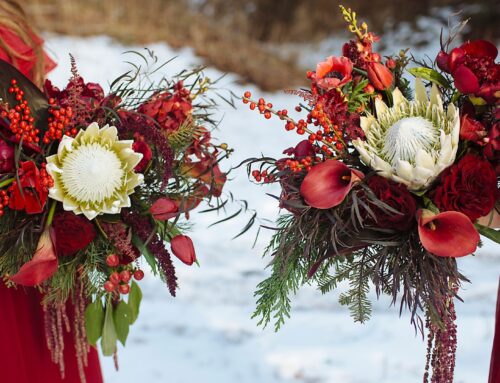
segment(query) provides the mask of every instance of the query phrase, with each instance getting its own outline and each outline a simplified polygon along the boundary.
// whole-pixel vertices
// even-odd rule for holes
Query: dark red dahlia
[[[55,244],[58,256],[68,256],[76,254],[77,252],[86,248],[96,237],[96,231],[94,225],[84,217],[75,215],[74,213],[65,211],[55,215],[52,226],[53,228],[53,235],[55,239]]]

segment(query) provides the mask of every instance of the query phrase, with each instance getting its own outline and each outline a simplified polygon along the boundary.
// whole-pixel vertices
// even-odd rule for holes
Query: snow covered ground
[[[140,317],[132,329],[126,348],[119,351],[120,371],[115,373],[111,358],[101,358],[106,382],[231,383],[286,383],[290,382],[317,383],[408,383],[421,381],[425,357],[425,343],[412,331],[407,314],[399,319],[397,309],[389,307],[387,300],[376,302],[372,320],[365,325],[353,324],[347,310],[337,304],[337,293],[323,296],[309,288],[302,289],[294,300],[292,317],[278,334],[271,327],[263,330],[250,317],[254,307],[253,292],[257,283],[269,273],[265,269],[267,260],[260,257],[270,233],[263,233],[256,247],[252,250],[253,234],[231,241],[246,221],[242,219],[208,229],[209,224],[218,218],[214,215],[194,214],[195,230],[192,235],[202,267],[187,267],[176,261],[181,286],[177,298],[171,298],[162,282],[147,276],[141,284],[144,296]],[[494,323],[494,310],[500,267],[499,247],[487,242],[476,256],[459,260],[460,267],[473,282],[462,291],[466,304],[457,303],[459,336],[456,376],[456,383],[486,382],[487,378]],[[122,46],[106,37],[82,38],[47,36],[48,46],[55,54],[60,66],[50,75],[54,82],[62,86],[70,75],[68,52],[76,58],[80,72],[86,80],[105,84],[129,69],[124,60],[133,58],[122,53],[139,47]],[[286,133],[278,120],[265,121],[242,105],[236,110],[221,104],[220,115],[222,121],[217,137],[237,150],[229,162],[234,166],[245,158],[263,153],[276,156],[295,141],[295,134]],[[247,182],[245,170],[239,169],[227,187],[239,198],[247,200],[266,217],[273,218],[278,212],[274,201],[264,194],[273,190],[259,188]],[[188,48],[177,52],[164,44],[149,45],[161,60],[179,56],[164,69],[167,76],[201,62]],[[236,84],[237,76],[228,75],[222,85],[240,95],[248,88],[277,105],[293,110],[296,98],[283,94],[266,94],[251,86],[245,88]],[[221,74],[214,70],[207,70],[211,77],[216,78]]]

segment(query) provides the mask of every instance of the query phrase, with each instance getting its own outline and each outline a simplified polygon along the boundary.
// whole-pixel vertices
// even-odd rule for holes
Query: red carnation
[[[488,214],[492,210],[499,195],[495,171],[490,163],[483,158],[473,154],[467,154],[455,165],[451,166],[441,174],[439,183],[435,190],[431,193],[431,197],[437,207],[442,211],[457,211],[461,212],[467,216],[473,221]]]
[[[67,256],[72,255],[85,248],[96,238],[96,231],[94,225],[84,217],[75,215],[74,213],[65,211],[55,215],[52,225],[57,253],[60,256]]]
[[[396,183],[378,175],[374,175],[368,181],[368,185],[377,198],[400,213],[392,213],[375,206],[371,207],[376,216],[376,222],[377,226],[384,228],[405,231],[415,224],[416,202],[413,196],[403,184]]]
[[[328,90],[341,87],[352,80],[352,75],[353,63],[346,57],[338,57],[330,56],[323,62],[318,62],[314,79],[319,87],[325,90]]]
[[[35,163],[31,161],[24,162],[20,162],[20,167],[18,171],[19,184],[18,182],[13,183],[9,189],[10,193],[10,200],[9,207],[14,210],[24,210],[29,214],[36,214],[41,213],[46,203],[48,196],[48,188],[52,180],[51,178],[44,169],[40,170],[36,167]]]

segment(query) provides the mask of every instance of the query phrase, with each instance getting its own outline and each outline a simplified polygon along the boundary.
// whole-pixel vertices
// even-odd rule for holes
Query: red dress
[[[41,304],[41,295],[36,289],[19,287],[17,289],[7,288],[0,280],[0,383],[80,383],[74,342],[72,334],[64,332],[64,345],[65,379],[61,378],[59,366],[52,362],[51,355],[46,343],[43,312]],[[31,75],[35,59],[34,51],[22,41],[18,36],[7,29],[0,27],[0,39],[13,50],[22,56],[14,63],[20,71],[28,77]],[[88,356],[88,366],[85,370],[87,383],[102,383],[102,379],[97,351],[93,347]],[[48,72],[55,67],[55,63],[46,56],[44,71]],[[9,55],[0,46],[0,59],[11,62]],[[39,45],[44,42],[33,34],[34,39]],[[68,303],[68,314],[73,311]]]
[[[491,359],[490,366],[489,383],[500,383],[500,284],[499,286],[497,299],[496,318],[496,323],[494,339]]]

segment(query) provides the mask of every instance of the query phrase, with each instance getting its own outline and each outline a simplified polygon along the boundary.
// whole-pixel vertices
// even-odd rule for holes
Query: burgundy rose
[[[48,190],[47,186],[51,179],[44,170],[40,171],[32,161],[28,161],[19,163],[20,167],[18,172],[19,184],[16,180],[9,189],[10,195],[9,207],[14,210],[24,210],[29,214],[36,214],[41,213],[46,203],[48,196]]]
[[[368,185],[378,199],[388,205],[399,213],[392,213],[375,206],[371,206],[372,211],[376,214],[376,225],[382,228],[406,231],[416,223],[415,216],[417,208],[415,199],[413,196],[403,184],[396,183],[378,175],[374,175],[367,181]]]
[[[346,57],[338,57],[330,56],[323,62],[318,63],[314,77],[318,87],[327,90],[339,88],[351,81],[353,65],[351,61]]]
[[[483,158],[473,154],[467,154],[456,164],[448,168],[441,174],[439,183],[435,190],[431,193],[431,197],[437,207],[442,211],[456,211],[461,212],[467,216],[473,221],[488,214],[492,209],[499,196],[495,171],[489,161]]]
[[[134,170],[139,173],[146,169],[146,168],[151,160],[152,156],[152,151],[148,144],[142,140],[138,140],[133,143],[132,148],[136,153],[141,153],[143,156],[141,160],[136,166]]]
[[[14,155],[15,151],[13,147],[7,144],[4,140],[0,139],[0,174],[5,173],[9,173],[13,171],[15,167],[14,159]]]
[[[56,249],[59,256],[67,256],[72,255],[85,248],[96,238],[96,231],[94,225],[88,220],[82,216],[78,216],[71,212],[64,211],[55,215],[52,225],[53,229],[53,235]]]

